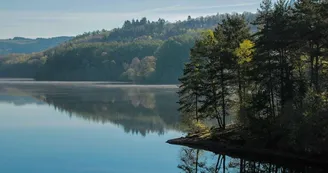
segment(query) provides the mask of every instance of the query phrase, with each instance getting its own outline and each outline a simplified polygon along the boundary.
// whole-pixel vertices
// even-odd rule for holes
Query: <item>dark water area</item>
[[[109,172],[132,173],[139,172],[148,173],[186,172],[190,173],[199,172],[230,172],[234,173],[241,172],[293,172],[298,173],[305,172],[325,172],[322,168],[318,167],[294,163],[286,163],[286,165],[277,165],[273,163],[265,163],[258,161],[213,154],[211,152],[166,144],[167,140],[185,135],[178,111],[176,86],[145,86],[84,82],[36,82],[28,80],[21,81],[17,80],[0,80],[0,173],[80,173]]]

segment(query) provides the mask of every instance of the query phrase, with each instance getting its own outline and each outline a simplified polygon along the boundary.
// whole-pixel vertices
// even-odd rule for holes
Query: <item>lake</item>
[[[186,135],[182,130],[177,103],[176,86],[141,86],[110,83],[82,82],[36,82],[28,80],[0,80],[0,172],[7,173],[95,173],[108,173],[112,172],[129,173],[140,172],[144,173],[205,172],[307,172],[314,170],[318,172],[322,170],[310,166],[302,165],[291,167],[266,163],[239,158],[234,159],[229,157],[191,148],[169,145],[166,140]]]

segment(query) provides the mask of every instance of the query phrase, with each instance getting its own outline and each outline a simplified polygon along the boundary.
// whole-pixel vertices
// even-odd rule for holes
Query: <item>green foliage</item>
[[[0,77],[9,77],[30,78],[34,77],[34,76],[38,69],[42,67],[46,61],[47,57],[45,54],[41,53],[34,53],[29,55],[25,54],[15,54],[7,55],[3,57],[0,57]]]
[[[26,66],[26,70],[29,70],[29,75],[25,75],[19,72],[20,70],[18,63],[14,65],[3,67],[1,74],[5,76],[15,72],[15,76],[20,77],[33,77],[37,80],[100,80],[111,81],[115,80],[132,81],[139,83],[179,83],[178,79],[183,73],[183,68],[190,56],[189,51],[194,45],[195,41],[200,35],[202,31],[214,28],[217,23],[221,23],[228,16],[224,14],[217,14],[217,15],[195,18],[188,18],[188,20],[171,23],[161,19],[152,22],[145,18],[125,22],[122,27],[108,31],[104,29],[79,35],[64,44],[51,49],[45,48],[46,50],[41,53],[47,58],[42,60],[44,65],[37,68],[34,66]],[[138,57],[140,61],[143,57],[156,57],[156,66],[148,69],[144,72],[136,72],[135,69],[125,69],[131,62],[133,58]],[[23,45],[34,41],[20,38],[17,38],[9,42],[18,42]],[[251,21],[255,19],[255,14],[249,13],[244,13],[247,20]],[[135,73],[139,74],[133,75]]]
[[[235,50],[239,48],[240,42],[248,38],[250,31],[242,16],[238,15],[231,15],[222,21],[215,30],[215,32],[209,31],[202,33],[202,38],[196,42],[196,44],[191,51],[191,56],[190,63],[186,64],[183,77],[181,79],[182,84],[179,91],[180,101],[180,112],[190,114],[194,111],[196,115],[196,119],[212,118],[216,119],[220,128],[225,128],[226,117],[229,113],[228,109],[228,105],[230,105],[231,92],[234,88],[230,87],[231,84],[235,83],[234,76],[237,76],[238,82],[241,82],[240,77],[241,74],[238,70],[238,73],[235,72],[239,67],[238,59],[235,54]],[[241,92],[241,87],[237,90]]]
[[[40,52],[41,51],[45,50],[63,43],[71,39],[71,37],[58,37],[46,39],[42,38],[32,39],[23,38],[19,37],[14,37],[16,38],[4,40],[0,40],[0,77],[8,77],[29,78],[33,78],[37,72],[40,67],[44,64],[48,57],[44,52]],[[32,53],[34,52],[39,52],[41,53]]]
[[[328,107],[324,106],[326,89],[322,87],[328,84],[324,74],[324,62],[326,57],[324,55],[328,47],[324,45],[328,34],[323,26],[328,27],[326,19],[328,15],[322,7],[326,6],[328,2],[306,1],[300,1],[296,3],[294,7],[289,7],[287,1],[281,0],[272,6],[268,5],[270,1],[264,1],[260,15],[256,21],[263,27],[256,35],[255,46],[257,48],[250,72],[253,76],[254,92],[248,108],[249,113],[248,117],[251,129],[265,132],[263,135],[271,141],[282,148],[295,147],[298,152],[310,152],[314,154],[327,152],[322,146],[326,131],[325,128],[328,124],[324,115]],[[256,122],[260,122],[265,126],[259,126]],[[323,120],[319,123],[315,121],[319,119]],[[315,138],[310,138],[311,133]],[[311,144],[306,141],[312,141]]]
[[[125,67],[126,71],[122,74],[122,77],[132,81],[134,82],[138,82],[151,80],[150,78],[155,71],[156,65],[156,58],[152,56],[147,56],[149,57],[146,57],[141,60],[140,61],[137,57],[133,59],[132,60],[131,64],[130,64]]]
[[[237,62],[241,65],[244,64],[249,63],[252,59],[252,57],[254,53],[254,46],[255,46],[253,42],[249,40],[244,40],[240,45],[235,51],[235,54],[238,58]]]
[[[324,1],[305,0],[296,2],[292,7],[287,0],[280,0],[274,4],[269,0],[263,0],[255,23],[260,28],[251,38],[249,28],[243,17],[236,15],[227,16],[218,26],[213,33],[204,33],[191,51],[190,61],[186,64],[179,93],[180,99],[180,111],[194,120],[196,114],[197,120],[205,120],[209,118],[217,118],[219,128],[225,128],[225,117],[231,113],[233,108],[238,108],[240,124],[250,131],[249,133],[263,140],[264,146],[288,150],[292,149],[296,152],[307,152],[313,154],[328,153],[327,147],[328,143],[327,138],[328,133],[327,108],[328,78],[327,74],[328,38],[328,14],[326,9],[328,2]]]
[[[156,69],[156,73],[155,75],[158,81],[161,81],[161,83],[178,83],[178,79],[182,74],[184,63],[188,61],[190,48],[194,45],[194,42],[195,38],[191,36],[187,35],[183,35],[181,36],[173,37],[168,40],[160,47],[158,49],[155,53],[155,57],[157,58]]]
[[[105,40],[110,41],[131,41],[137,39],[159,39],[164,40],[174,36],[187,34],[188,32],[199,29],[213,29],[217,24],[222,22],[227,16],[224,14],[217,14],[217,15],[195,18],[191,18],[191,16],[188,16],[188,19],[184,21],[179,21],[175,23],[171,23],[163,19],[159,19],[156,21],[151,22],[145,17],[139,20],[125,21],[122,28],[118,28],[108,32],[107,36],[104,37]],[[252,21],[255,19],[255,15],[251,13],[244,13],[245,18],[250,21]]]
[[[159,40],[145,41],[140,39],[139,41],[123,43],[122,42],[100,43],[84,43],[64,45],[55,49],[49,50],[44,53],[48,55],[48,58],[45,64],[38,72],[35,79],[40,80],[110,80],[115,81],[120,80],[120,76],[125,72],[124,65],[131,62],[134,57],[144,57],[153,55],[156,50],[163,42]]]

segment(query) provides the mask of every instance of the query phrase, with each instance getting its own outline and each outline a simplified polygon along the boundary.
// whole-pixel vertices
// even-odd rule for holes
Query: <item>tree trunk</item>
[[[222,120],[220,114],[219,116],[219,111],[217,109],[218,105],[217,104],[218,99],[216,91],[217,91],[217,87],[216,89],[215,84],[216,83],[212,82],[212,92],[214,99],[214,108],[216,116],[217,122],[218,122],[218,126],[221,127],[222,125]]]
[[[238,82],[238,91],[239,99],[240,103],[239,104],[241,110],[243,102],[242,85],[241,76],[240,67],[238,67],[237,70],[238,76],[237,74]]]
[[[245,79],[246,72],[247,70],[245,66],[244,69],[242,76],[242,78],[243,82],[242,80],[243,84],[243,97],[245,103],[246,101],[245,102],[246,97],[246,80],[248,79]],[[243,106],[244,108],[244,103]]]
[[[222,94],[221,98],[222,104],[222,109],[223,123],[222,121],[223,125],[222,128],[225,129],[226,123],[225,124],[226,112],[225,93],[224,77],[223,67],[221,66],[220,72],[221,74],[221,90]],[[222,61],[221,59],[221,63],[222,65]]]
[[[310,56],[310,77],[311,75],[310,80],[310,86],[313,86],[314,82],[314,58],[312,54]]]
[[[198,94],[196,94],[196,121],[198,122],[199,121],[198,112]]]
[[[319,74],[319,70],[320,62],[319,63],[320,57],[320,44],[316,43],[315,44],[315,45],[311,47],[315,48],[315,52],[313,60],[315,63],[313,69],[314,67],[314,73],[313,71],[314,79],[314,86],[317,94],[318,93],[320,92]]]
[[[315,58],[315,88],[317,93],[321,92],[320,91],[319,80],[319,58],[318,54]]]
[[[268,101],[272,103],[270,105],[271,107],[272,117],[275,117],[275,106],[274,95],[272,77],[272,68],[271,59],[269,59],[269,75],[270,73],[269,82],[270,97],[270,101]]]
[[[280,73],[280,111],[278,112],[282,113],[282,110],[284,106],[285,102],[285,95],[284,86],[285,88],[284,81],[284,66],[285,66],[283,58],[284,58],[283,54],[283,50],[280,50],[280,55],[279,60],[280,58],[279,62],[280,61],[279,65]]]

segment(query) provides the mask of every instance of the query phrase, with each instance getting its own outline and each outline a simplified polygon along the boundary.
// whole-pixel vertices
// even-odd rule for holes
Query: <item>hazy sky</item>
[[[218,13],[235,12],[241,12],[246,11],[255,12],[259,5],[261,0],[0,0],[0,38],[10,38],[15,36],[19,36],[35,38],[36,37],[73,36],[85,32],[104,29],[110,29],[121,26],[124,21],[136,18],[146,17],[151,20],[156,20],[160,17],[170,21],[183,20],[189,15],[196,17],[203,15],[209,15]]]

